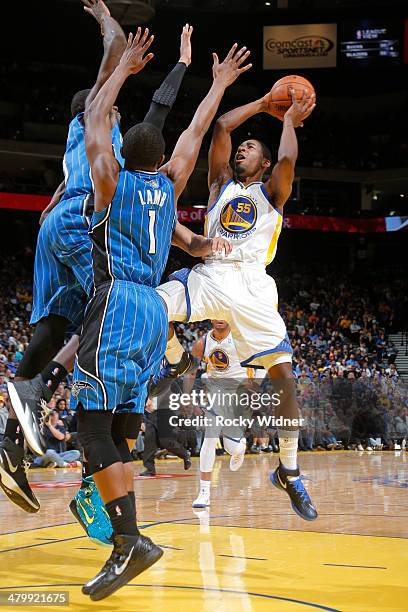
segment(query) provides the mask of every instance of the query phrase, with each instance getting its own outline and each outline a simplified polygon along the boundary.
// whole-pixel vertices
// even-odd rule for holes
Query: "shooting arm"
[[[274,167],[271,176],[265,185],[269,194],[274,201],[276,207],[282,211],[283,207],[290,195],[295,174],[295,166],[298,154],[298,144],[294,126],[292,120],[285,117],[282,132],[278,154],[278,161]]]
[[[59,185],[54,193],[50,202],[47,206],[43,211],[40,217],[39,224],[42,225],[48,215],[55,207],[63,196],[65,191],[65,181],[62,181],[60,185]]]
[[[222,185],[226,180],[232,176],[232,170],[229,164],[230,160],[232,147],[231,142],[231,132],[251,117],[261,112],[266,112],[267,108],[266,99],[262,98],[255,101],[239,107],[232,110],[218,118],[215,125],[209,152],[208,161],[209,165],[208,180],[209,189],[215,183]]]

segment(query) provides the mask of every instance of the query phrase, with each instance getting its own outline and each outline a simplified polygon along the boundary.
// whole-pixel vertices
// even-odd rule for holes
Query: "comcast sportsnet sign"
[[[277,26],[264,26],[263,31],[263,69],[269,69],[317,68],[336,66],[337,48],[337,24],[303,24],[301,25]]]

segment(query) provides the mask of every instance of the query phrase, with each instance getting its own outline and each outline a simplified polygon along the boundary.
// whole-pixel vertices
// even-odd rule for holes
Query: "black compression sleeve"
[[[162,130],[166,119],[177,97],[177,95],[187,68],[186,63],[178,62],[159,87],[154,93],[150,107],[143,121],[155,125],[158,129]]]

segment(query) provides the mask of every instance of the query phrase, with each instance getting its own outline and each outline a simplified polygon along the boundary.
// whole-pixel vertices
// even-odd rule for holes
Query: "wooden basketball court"
[[[156,462],[160,477],[136,480],[136,491],[139,522],[145,533],[164,548],[164,555],[158,563],[110,598],[95,603],[81,593],[81,585],[98,571],[110,552],[109,547],[99,547],[85,537],[67,509],[68,502],[76,491],[80,478],[79,470],[31,470],[29,477],[43,506],[37,515],[26,515],[0,494],[0,591],[69,591],[69,607],[49,607],[54,610],[143,611],[244,612],[257,611],[298,612],[310,610],[353,612],[404,611],[408,610],[408,592],[406,574],[408,563],[408,480],[406,474],[407,456],[400,453],[301,453],[300,460],[309,490],[320,514],[319,519],[311,523],[301,521],[290,508],[288,498],[269,484],[268,474],[277,463],[276,455],[247,456],[240,472],[230,473],[227,457],[217,458],[211,509],[192,512],[191,503],[196,496],[199,479],[197,459],[190,472],[184,473],[181,461]],[[136,475],[142,466],[137,462],[134,469]]]

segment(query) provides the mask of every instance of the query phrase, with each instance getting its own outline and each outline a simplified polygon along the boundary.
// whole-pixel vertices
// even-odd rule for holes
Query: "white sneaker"
[[[364,451],[364,449],[362,445],[360,444],[357,446],[357,450],[360,451]]]
[[[394,446],[394,450],[399,450],[397,451],[401,450],[401,446],[397,443],[395,443]]]
[[[202,490],[199,494],[197,498],[193,501],[192,506],[194,508],[202,508],[209,507],[210,505],[210,493]]]
[[[245,456],[244,452],[239,454],[231,455],[230,460],[230,470],[233,471],[237,471],[242,465],[244,461]]]
[[[373,448],[371,446],[367,446],[366,449],[366,451],[373,451]]]

